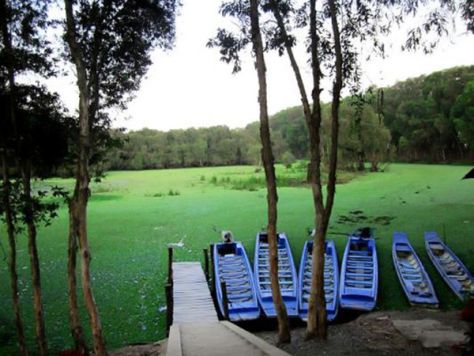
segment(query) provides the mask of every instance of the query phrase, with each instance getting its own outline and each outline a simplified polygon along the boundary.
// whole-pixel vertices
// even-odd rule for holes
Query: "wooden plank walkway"
[[[255,356],[289,356],[287,353],[267,343],[263,340],[227,321],[219,321],[204,273],[199,262],[177,262],[172,264],[173,274],[173,324],[170,329],[166,354],[168,356]]]
[[[173,324],[200,322],[217,322],[218,318],[206,279],[205,278],[200,262],[174,262],[172,266],[173,270],[173,298],[174,302],[173,309]]]
[[[167,346],[167,356],[268,356],[289,356],[288,353],[269,344],[262,339],[227,321],[221,321],[219,322],[174,324],[171,328]]]

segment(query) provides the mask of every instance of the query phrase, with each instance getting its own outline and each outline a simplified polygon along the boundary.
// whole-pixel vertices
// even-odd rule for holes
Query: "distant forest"
[[[342,168],[349,169],[361,168],[364,162],[369,162],[375,171],[381,162],[394,161],[443,162],[474,160],[474,66],[454,68],[407,80],[386,88],[370,88],[366,93],[344,98],[341,104],[341,112],[339,156]],[[258,123],[254,122],[244,128],[232,129],[225,126],[176,130],[165,132],[147,129],[125,133],[116,130],[112,135],[122,143],[108,151],[104,170],[134,170],[164,168],[251,164],[260,164],[260,147]],[[292,107],[273,115],[270,120],[275,157],[278,162],[290,165],[293,161],[308,158],[308,137],[301,107]],[[329,104],[323,107],[322,142],[323,158],[327,156],[329,145]]]

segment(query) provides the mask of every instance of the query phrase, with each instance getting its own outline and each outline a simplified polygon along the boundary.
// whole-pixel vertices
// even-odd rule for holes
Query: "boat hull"
[[[223,280],[226,284],[226,289],[228,300],[228,314],[229,320],[234,321],[253,320],[259,318],[260,314],[260,309],[257,298],[254,278],[248,258],[242,243],[236,242],[230,243],[221,243],[214,245],[213,256],[215,279],[215,284],[216,296],[221,314],[224,315],[224,307],[223,292],[220,285]]]
[[[435,307],[439,307],[439,301],[437,297],[432,283],[424,267],[410,243],[406,234],[402,232],[395,232],[393,236],[392,251],[392,257],[395,269],[404,292],[410,304],[413,305]]]
[[[436,232],[425,232],[425,246],[428,256],[443,279],[452,290],[461,300],[470,299],[474,299],[474,280],[469,270],[447,245],[443,243]]]
[[[273,301],[271,290],[270,273],[268,236],[266,232],[259,232],[256,238],[254,266],[254,274],[258,300],[266,317],[272,318],[277,316]],[[297,298],[297,276],[293,258],[287,237],[282,233],[277,234],[278,254],[278,275],[282,297],[285,304],[288,316],[292,317],[298,315]]]
[[[338,309],[338,303],[339,272],[337,254],[334,241],[328,239],[325,243],[324,287],[326,303],[327,319],[328,321],[332,321],[337,317]],[[312,262],[312,257],[313,241],[306,241],[303,250],[299,272],[298,297],[299,315],[302,320],[307,321],[307,317],[309,304],[309,294],[311,286]]]
[[[370,311],[374,309],[376,305],[378,289],[378,263],[375,242],[374,238],[367,238],[359,236],[349,236],[348,242],[345,249],[341,270],[339,293],[339,304],[341,308],[365,311]]]

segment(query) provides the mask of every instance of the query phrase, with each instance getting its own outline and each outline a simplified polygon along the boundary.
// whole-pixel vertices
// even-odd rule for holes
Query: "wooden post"
[[[208,251],[207,249],[203,249],[204,257],[205,275],[207,283],[209,284],[209,277],[210,279],[209,272],[209,256]]]
[[[167,283],[165,286],[166,302],[167,306],[166,323],[166,333],[168,337],[169,335],[169,331],[171,326],[173,322],[173,287],[171,283]]]
[[[226,287],[226,283],[225,281],[221,281],[222,299],[223,303],[224,315],[224,319],[228,320],[229,319],[229,315],[228,304],[229,303],[228,298]]]
[[[168,247],[168,284],[172,284],[173,283],[172,278],[172,272],[173,254],[173,249],[172,247]]]
[[[211,293],[214,292],[215,294],[215,289],[214,285],[215,281],[215,274],[214,263],[213,254],[214,248],[214,244],[210,244],[210,252],[211,270],[212,268],[211,275],[212,273],[211,282]]]

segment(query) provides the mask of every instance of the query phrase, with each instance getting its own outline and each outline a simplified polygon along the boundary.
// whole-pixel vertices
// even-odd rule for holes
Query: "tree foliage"
[[[434,162],[452,160],[464,160],[472,158],[474,142],[472,134],[473,126],[472,116],[469,114],[472,106],[472,82],[474,78],[474,66],[468,67],[457,67],[400,82],[389,88],[384,88],[384,122],[391,132],[393,145],[397,148],[397,158],[404,160],[421,160]]]

